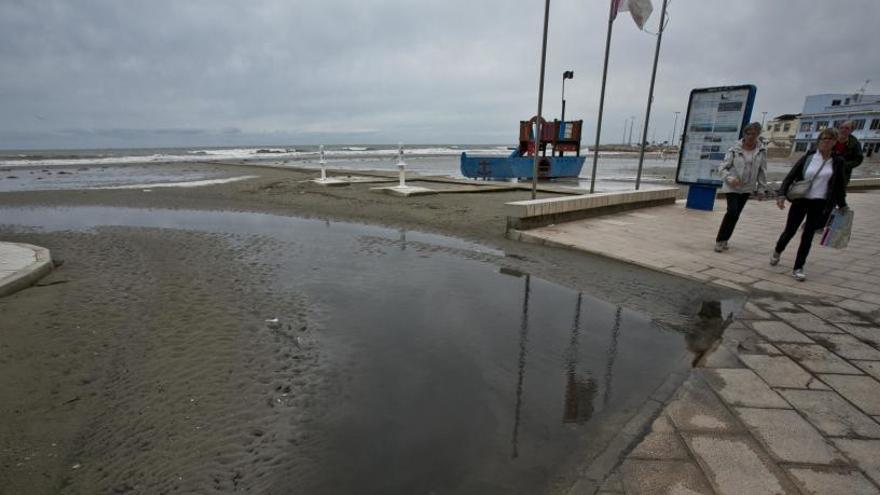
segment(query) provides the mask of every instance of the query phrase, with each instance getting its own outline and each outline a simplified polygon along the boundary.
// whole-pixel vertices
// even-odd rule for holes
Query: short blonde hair
[[[819,134],[817,138],[817,142],[824,137],[828,136],[832,138],[833,140],[837,140],[839,136],[839,132],[834,128],[829,127],[822,130]]]

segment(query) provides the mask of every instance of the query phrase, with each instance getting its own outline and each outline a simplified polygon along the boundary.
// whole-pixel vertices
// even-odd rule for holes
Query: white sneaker
[[[781,253],[776,252],[774,251],[771,255],[769,265],[774,266],[778,264],[780,260]]]
[[[727,251],[729,249],[728,245],[728,241],[723,241],[722,244],[722,250]]]
[[[806,277],[805,273],[804,273],[803,269],[795,269],[792,273],[792,275],[796,280],[801,281],[805,281]]]
[[[724,242],[720,241],[718,242],[716,242],[714,249],[715,252],[722,252],[724,249]]]

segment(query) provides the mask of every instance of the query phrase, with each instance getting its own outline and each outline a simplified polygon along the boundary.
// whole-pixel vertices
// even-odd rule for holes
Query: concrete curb
[[[28,244],[20,243],[0,243],[0,249],[4,244],[23,249],[27,249],[32,251],[34,259],[32,262],[14,267],[11,274],[0,278],[0,297],[6,296],[30,286],[47,274],[54,268],[50,251],[45,248]]]

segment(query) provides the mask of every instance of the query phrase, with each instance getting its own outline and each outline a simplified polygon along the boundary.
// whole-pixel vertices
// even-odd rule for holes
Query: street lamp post
[[[574,74],[573,71],[564,71],[562,79],[562,98],[561,117],[560,119],[563,123],[565,120],[565,115],[566,101],[564,96],[565,84],[565,79],[573,79]]]
[[[623,132],[621,144],[622,145],[626,144],[626,140],[628,124],[629,118],[626,118],[624,124],[623,128]]]
[[[763,130],[766,114],[769,113],[765,111],[763,112],[762,113],[762,119],[761,124],[762,130]]]
[[[672,133],[670,140],[670,146],[675,146],[676,136],[677,124],[677,120],[680,113],[680,112],[676,111],[675,113],[674,111],[674,123]]]

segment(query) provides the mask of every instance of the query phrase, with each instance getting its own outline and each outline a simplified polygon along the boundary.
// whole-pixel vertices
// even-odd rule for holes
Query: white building
[[[807,96],[804,105],[794,143],[793,152],[804,152],[815,148],[818,134],[821,130],[830,127],[837,127],[845,121],[851,120],[855,123],[853,134],[861,143],[866,157],[870,157],[876,153],[880,153],[880,95],[857,94],[824,94]]]

